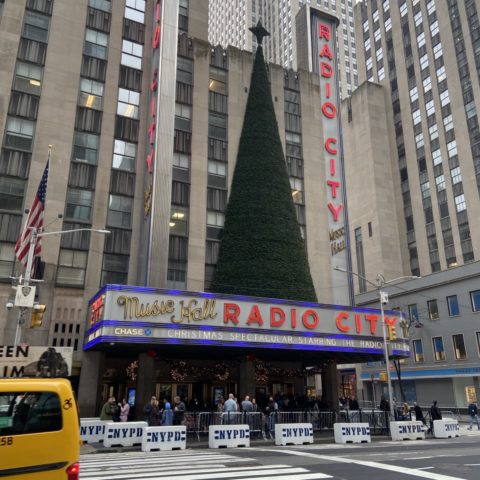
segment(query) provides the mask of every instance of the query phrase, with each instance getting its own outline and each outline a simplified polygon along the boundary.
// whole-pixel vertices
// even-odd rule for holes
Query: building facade
[[[360,85],[351,98],[343,103],[342,113],[344,132],[353,270],[374,283],[379,272],[388,280],[411,275],[423,277],[408,284],[408,294],[395,291],[396,306],[409,315],[408,305],[444,300],[439,322],[421,321],[422,329],[410,316],[412,347],[425,347],[424,361],[412,359],[406,365],[415,381],[410,388],[410,402],[415,389],[418,401],[429,403],[434,398],[427,398],[423,385],[430,386],[446,404],[465,406],[471,398],[463,387],[474,385],[478,397],[478,374],[473,367],[480,362],[473,344],[465,348],[466,356],[452,350],[432,360],[432,338],[443,337],[450,350],[453,334],[469,340],[475,338],[474,317],[475,307],[469,306],[468,292],[476,292],[474,283],[479,271],[479,180],[480,169],[478,148],[479,132],[477,114],[479,87],[476,51],[479,3],[475,1],[376,1],[364,0],[355,7]],[[446,314],[446,298],[462,294],[461,321],[451,325],[459,316]],[[357,304],[365,305],[364,293],[373,288],[364,278],[356,277]],[[465,375],[467,385],[441,379],[440,369],[448,365],[454,369],[450,372],[455,379]],[[372,391],[364,369],[362,376],[365,389],[372,401]],[[366,294],[372,303],[379,294]],[[462,364],[470,365],[464,371],[457,370]],[[462,284],[462,276],[471,280]],[[383,368],[377,364],[375,374]]]
[[[303,5],[307,5],[318,8],[335,15],[340,19],[340,26],[338,30],[338,55],[340,75],[340,93],[342,98],[346,98],[358,85],[358,76],[353,15],[353,0],[282,0],[278,1],[266,0],[209,0],[209,42],[213,45],[220,45],[224,47],[231,45],[243,50],[251,51],[255,49],[255,40],[247,29],[254,25],[260,20],[271,35],[264,40],[265,58],[272,63],[295,70],[299,67],[297,56],[297,38],[296,17]]]

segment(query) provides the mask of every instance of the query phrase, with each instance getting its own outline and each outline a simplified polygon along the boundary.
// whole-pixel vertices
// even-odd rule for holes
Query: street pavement
[[[187,443],[187,450],[145,453],[136,449],[105,449],[99,446],[84,446],[83,451],[89,451],[96,454],[83,454],[80,459],[81,471],[80,480],[218,480],[246,479],[251,480],[313,480],[317,479],[352,480],[412,480],[419,479],[442,480],[480,480],[480,433],[477,429],[470,431],[462,424],[459,438],[450,439],[436,439],[429,437],[425,440],[394,442],[385,437],[375,437],[371,444],[356,444],[338,445],[333,442],[333,437],[316,438],[313,445],[278,447],[270,441],[259,440],[251,442],[250,448],[210,450],[204,441]]]

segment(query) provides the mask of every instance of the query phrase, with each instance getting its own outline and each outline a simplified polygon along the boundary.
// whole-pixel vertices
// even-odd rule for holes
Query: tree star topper
[[[256,36],[257,42],[260,45],[262,45],[263,39],[266,36],[270,36],[270,34],[263,26],[260,20],[259,20],[256,26],[248,29]]]

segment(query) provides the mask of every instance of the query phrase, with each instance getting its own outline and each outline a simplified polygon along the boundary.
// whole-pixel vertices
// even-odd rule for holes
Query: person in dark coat
[[[471,430],[473,426],[473,423],[476,422],[479,431],[480,429],[480,425],[478,417],[478,407],[476,402],[471,402],[468,407],[469,421],[469,425],[468,430]]]
[[[437,401],[433,401],[432,405],[430,408],[430,427],[427,433],[432,433],[433,435],[434,427],[434,421],[437,420],[441,420],[442,416],[440,410],[437,405]]]
[[[158,402],[155,396],[152,396],[151,401],[145,405],[143,412],[145,419],[149,426],[160,426],[160,411],[158,407]]]
[[[423,415],[423,412],[421,408],[417,403],[418,402],[414,402],[414,410],[415,416],[417,421],[421,421],[425,426],[425,419]]]
[[[173,411],[174,411],[173,424],[175,425],[179,425],[183,424],[186,407],[185,408],[185,403],[181,400],[179,396],[174,397],[174,403],[175,405]]]

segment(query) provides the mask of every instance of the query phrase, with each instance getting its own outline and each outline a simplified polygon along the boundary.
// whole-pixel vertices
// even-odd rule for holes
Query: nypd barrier
[[[148,427],[144,429],[142,440],[142,446],[141,448],[143,452],[148,452],[154,450],[170,450],[179,449],[183,450],[186,449],[186,426],[165,426],[163,427],[160,426],[156,427]]]
[[[90,419],[82,418],[80,421],[80,436],[81,440],[85,443],[94,443],[103,442],[106,428],[107,422],[96,419]]]
[[[141,445],[142,443],[143,434],[148,425],[146,422],[141,421],[139,422],[107,422],[106,427],[104,441],[104,447],[121,446],[126,446]]]
[[[275,445],[300,445],[313,443],[313,427],[311,423],[298,423],[294,424],[275,424]]]
[[[425,429],[423,423],[420,421],[400,421],[398,422],[391,422],[390,425],[391,436],[393,441],[402,440],[418,440],[425,439]]]
[[[433,425],[434,423],[434,438],[451,438],[459,436],[459,428],[458,421],[453,419],[444,419],[442,420],[434,420]]]
[[[209,448],[217,448],[224,447],[228,448],[241,447],[250,447],[250,431],[248,425],[209,425]]]
[[[348,443],[371,443],[370,427],[368,423],[334,423],[334,431],[335,443],[339,443],[343,444]]]

